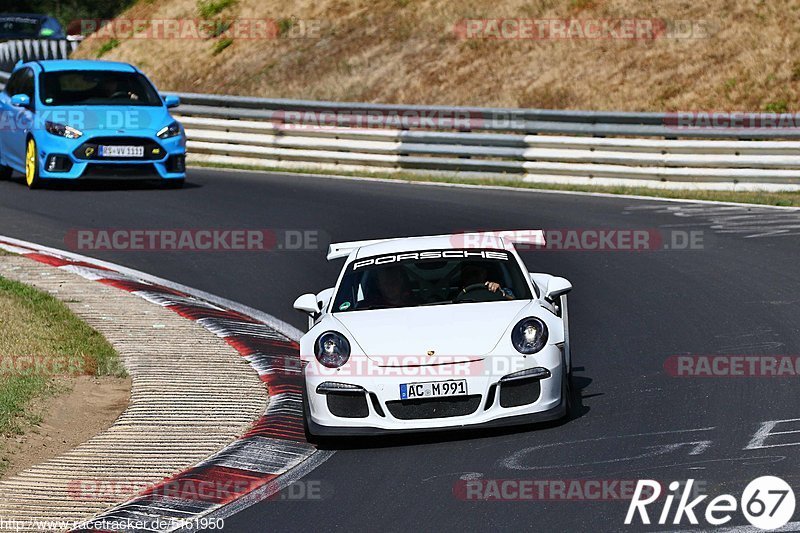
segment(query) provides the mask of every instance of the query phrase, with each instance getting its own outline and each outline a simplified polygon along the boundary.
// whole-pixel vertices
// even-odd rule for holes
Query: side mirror
[[[178,107],[180,104],[180,99],[178,96],[174,95],[168,95],[164,96],[164,102],[167,108],[171,108]]]
[[[28,95],[24,94],[16,94],[11,97],[11,104],[16,107],[29,108],[31,103]]]
[[[320,312],[326,308],[329,304],[334,292],[334,288],[329,288],[322,291],[316,295],[316,299]]]
[[[295,300],[293,307],[297,310],[313,316],[320,312],[317,301],[317,297],[313,294],[303,294]]]
[[[549,280],[545,297],[549,300],[552,301],[564,294],[568,293],[572,288],[571,283],[567,279],[560,277],[554,277]]]

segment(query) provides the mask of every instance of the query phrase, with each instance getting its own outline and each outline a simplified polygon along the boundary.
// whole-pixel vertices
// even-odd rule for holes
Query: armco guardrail
[[[182,104],[175,113],[187,130],[189,161],[282,168],[300,168],[351,171],[371,170],[458,173],[554,183],[645,185],[664,187],[800,189],[800,128],[794,126],[800,117],[788,114],[681,114],[395,105],[258,98],[180,93]],[[712,120],[754,127],[695,127]]]
[[[472,172],[536,181],[609,184],[657,182],[684,188],[694,182],[703,187],[732,187],[789,188],[800,187],[800,128],[773,126],[793,124],[799,119],[792,115],[751,114],[730,116],[727,120],[741,124],[768,125],[774,127],[693,127],[684,123],[686,116],[662,113],[626,113],[392,105],[324,102],[190,94],[178,94],[183,102],[177,112],[188,133],[190,159],[214,163],[246,164],[274,167],[304,167],[349,170],[372,169],[403,169],[419,171]],[[698,123],[711,117],[719,121],[721,116],[708,114]]]
[[[10,72],[19,60],[26,61],[38,59],[63,59],[68,57],[77,46],[78,42],[70,40],[40,39],[27,39],[23,40],[13,40],[0,42],[0,71]]]

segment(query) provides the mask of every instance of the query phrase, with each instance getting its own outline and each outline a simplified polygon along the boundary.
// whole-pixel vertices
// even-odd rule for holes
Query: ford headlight
[[[177,121],[170,124],[160,129],[157,133],[157,137],[164,139],[176,136],[180,134],[181,130],[180,126]]]
[[[76,139],[82,136],[83,132],[70,126],[53,122],[45,121],[45,127],[46,131],[54,135],[64,137],[70,139]]]
[[[349,360],[350,352],[350,345],[347,339],[342,335],[333,331],[328,331],[319,336],[315,344],[315,354],[318,361],[323,365],[330,368],[337,368],[342,366]]]
[[[511,334],[512,343],[517,351],[523,354],[532,354],[539,351],[546,345],[548,338],[548,329],[544,322],[537,318],[529,317],[518,322],[514,327]]]

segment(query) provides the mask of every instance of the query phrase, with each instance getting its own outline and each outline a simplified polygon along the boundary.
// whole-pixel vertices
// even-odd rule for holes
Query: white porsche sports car
[[[327,259],[347,258],[335,287],[298,297],[293,307],[309,315],[309,330],[300,340],[300,354],[304,369],[304,408],[308,436],[344,436],[482,426],[525,424],[562,418],[569,414],[571,365],[569,344],[567,296],[572,287],[566,279],[541,273],[528,273],[513,244],[545,245],[542,230],[521,230],[359,241],[331,245]]]

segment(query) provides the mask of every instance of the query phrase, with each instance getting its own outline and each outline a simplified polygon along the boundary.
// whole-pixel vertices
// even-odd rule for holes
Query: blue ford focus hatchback
[[[0,96],[0,178],[9,178],[13,170],[24,174],[28,187],[36,188],[45,180],[89,178],[113,179],[118,178],[159,179],[166,187],[181,187],[185,178],[186,137],[183,128],[167,110],[180,104],[176,96],[161,96],[146,76],[134,66],[124,63],[90,60],[46,60],[21,63],[16,66]]]

